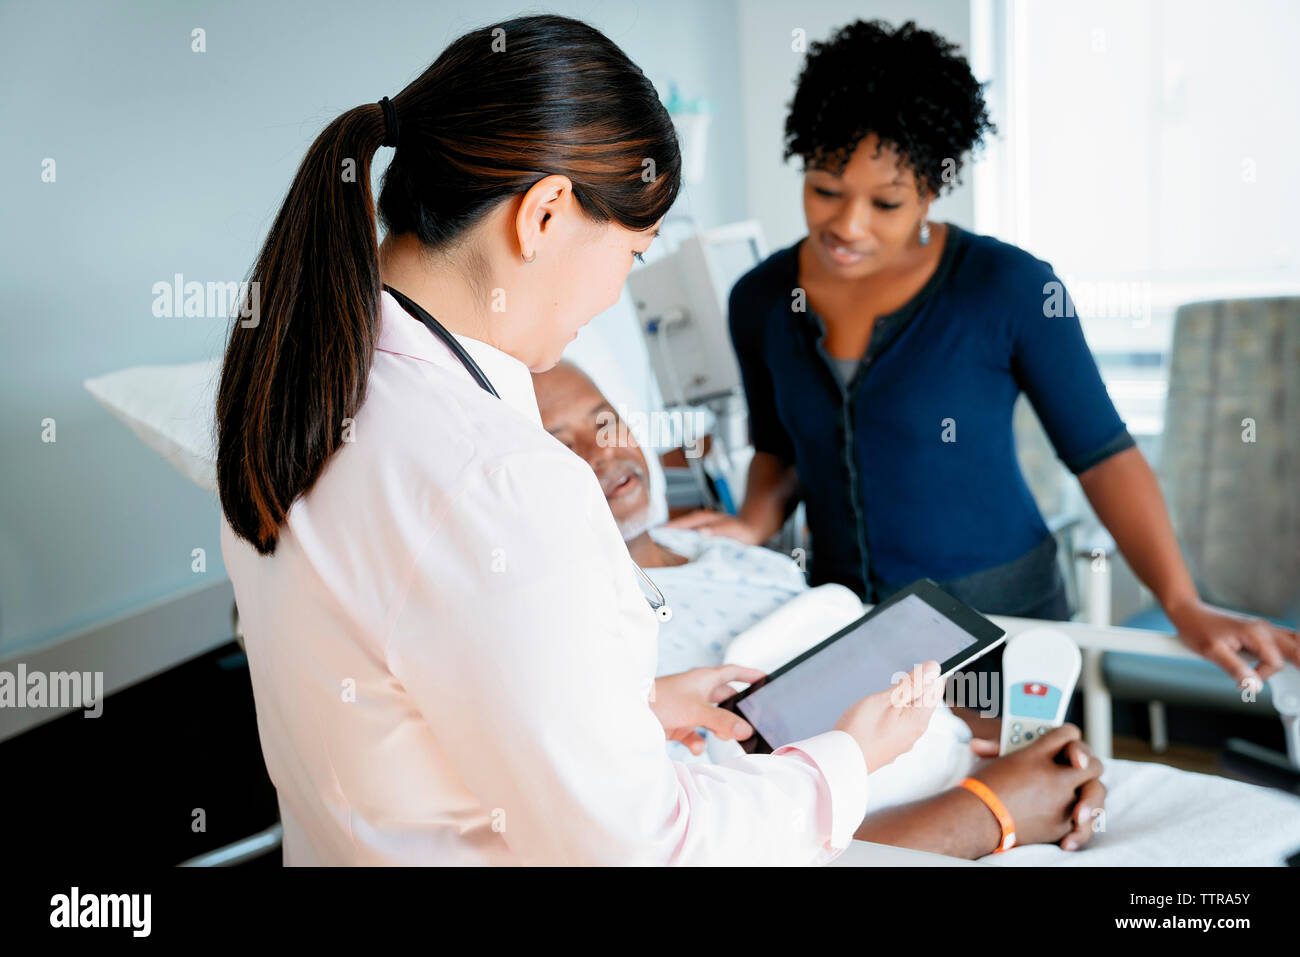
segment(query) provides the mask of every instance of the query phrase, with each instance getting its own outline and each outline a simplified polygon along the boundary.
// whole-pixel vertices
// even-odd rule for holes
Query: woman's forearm
[[[1115,540],[1117,547],[1137,576],[1170,615],[1183,603],[1197,600],[1195,586],[1179,548],[1156,476],[1138,449],[1130,448],[1111,457],[1080,475],[1079,480],[1085,494],[1102,522]]]
[[[855,835],[857,839],[974,860],[993,852],[999,845],[1001,833],[997,820],[989,809],[970,791],[958,786],[928,798],[875,812],[866,817]]]
[[[755,531],[755,538],[760,543],[766,541],[779,531],[796,503],[798,484],[795,468],[770,453],[755,452],[748,470],[745,498],[738,517]]]

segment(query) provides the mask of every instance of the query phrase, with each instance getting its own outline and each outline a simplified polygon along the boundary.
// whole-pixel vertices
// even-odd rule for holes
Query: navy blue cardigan
[[[729,324],[747,395],[753,446],[796,466],[812,536],[811,582],[841,582],[871,602],[920,577],[931,577],[987,613],[1017,614],[1041,609],[1050,589],[1059,589],[1049,532],[1019,469],[1012,432],[1012,408],[1021,391],[1027,393],[1060,459],[1077,474],[1134,443],[1110,400],[1072,308],[1063,316],[1061,285],[1049,265],[1014,246],[950,226],[939,268],[923,290],[898,312],[879,317],[862,363],[846,387],[824,350],[825,323],[809,308],[800,309],[797,243],[770,256],[739,280],[730,295]]]

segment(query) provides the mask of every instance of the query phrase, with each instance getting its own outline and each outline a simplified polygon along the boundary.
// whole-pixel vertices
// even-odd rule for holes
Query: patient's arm
[[[999,846],[1001,832],[995,817],[979,798],[965,788],[957,787],[918,801],[885,809],[868,815],[854,835],[857,839],[974,860],[991,853]]]
[[[996,794],[1014,819],[1018,843],[1059,843],[1066,851],[1080,848],[1091,838],[1093,817],[1104,806],[1105,790],[1099,779],[1104,766],[1086,747],[1076,726],[1067,723],[1026,747],[981,766],[973,775]],[[859,839],[968,858],[983,856],[997,848],[1001,833],[992,811],[968,790],[958,787],[909,804],[889,808],[867,815],[856,835]]]

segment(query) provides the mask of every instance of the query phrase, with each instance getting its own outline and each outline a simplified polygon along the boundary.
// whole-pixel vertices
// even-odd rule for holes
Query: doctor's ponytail
[[[260,308],[250,318],[235,322],[228,342],[217,399],[218,443],[217,478],[223,509],[234,530],[265,554],[274,550],[279,528],[307,473],[314,479],[340,442],[343,420],[354,415],[362,400],[378,332],[377,306],[381,290],[374,206],[370,186],[370,163],[384,136],[384,112],[377,103],[347,111],[316,138],[299,169],[252,270],[250,287]]]
[[[370,186],[372,160],[380,145],[397,144],[378,198],[378,217],[392,234],[414,234],[430,252],[449,246],[500,202],[525,192],[547,174],[567,175],[581,209],[594,220],[643,231],[660,220],[675,200],[680,184],[680,157],[672,122],[648,79],[607,36],[578,20],[543,14],[520,18],[470,32],[453,42],[424,73],[384,105],[373,103],[350,110],[325,127],[304,158],[251,272],[249,290],[257,310],[242,309],[228,340],[217,399],[217,480],[223,511],[234,532],[265,554],[273,553],[291,504],[310,489],[343,441],[344,427],[361,405],[379,332],[381,291],[376,214]]]

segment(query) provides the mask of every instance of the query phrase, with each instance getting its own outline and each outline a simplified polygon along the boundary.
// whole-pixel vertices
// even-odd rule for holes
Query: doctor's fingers
[[[707,745],[705,738],[699,732],[689,728],[677,728],[677,731],[670,732],[667,740],[679,742],[687,747],[692,754],[703,754]]]
[[[940,668],[938,662],[932,660],[914,665],[891,689],[890,703],[897,707],[925,707],[931,710],[938,704],[942,696],[943,686],[939,679]]]
[[[1073,827],[1060,842],[1062,849],[1069,851],[1080,849],[1091,839],[1096,830],[1100,829],[1096,824],[1104,810],[1106,789],[1100,780],[1093,780],[1088,782],[1080,789],[1079,798],[1072,813]]]
[[[705,739],[695,730],[681,729],[669,734],[669,740],[677,741],[687,747],[692,753],[697,755],[703,753],[706,747]]]
[[[752,736],[753,730],[748,723],[731,711],[711,706],[704,706],[699,711],[696,718],[696,726],[707,729],[721,740],[744,740]]]
[[[745,682],[751,684],[765,677],[766,673],[758,669],[733,664],[729,664],[714,668],[717,685],[712,692],[712,700],[716,703],[723,701],[732,696],[736,692],[728,684],[733,681]]]

